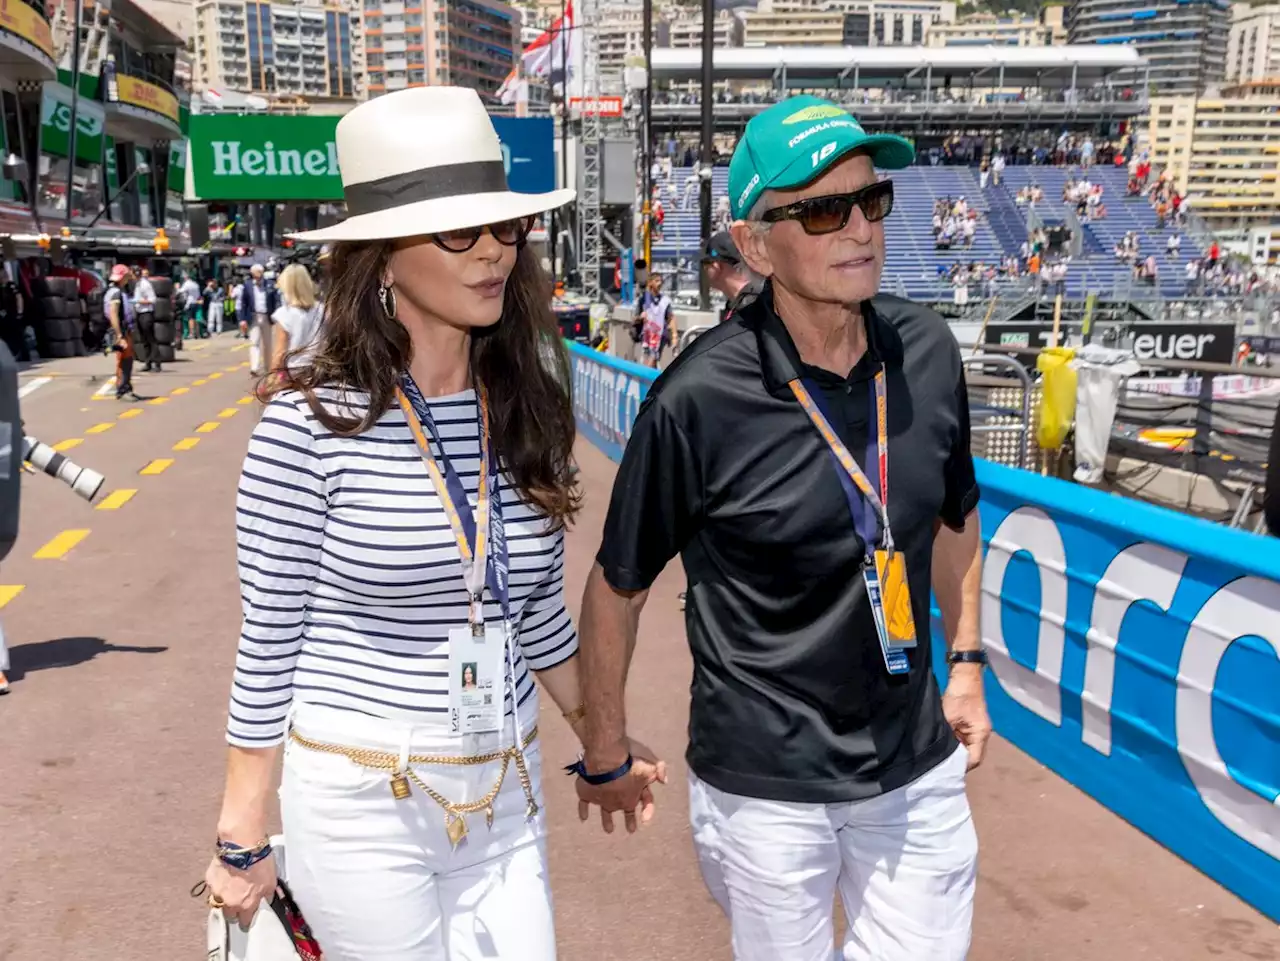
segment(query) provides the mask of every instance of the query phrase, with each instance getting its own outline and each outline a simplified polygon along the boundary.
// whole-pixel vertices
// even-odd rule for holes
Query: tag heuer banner
[[[290,201],[331,202],[343,199],[335,137],[338,117],[192,114],[189,141],[193,199],[208,201]],[[493,122],[502,143],[509,185],[513,191],[534,193],[555,190],[555,169],[552,121],[548,118],[494,118]]]
[[[58,157],[66,157],[68,149],[68,136],[70,128],[72,90],[62,84],[47,82],[43,85],[40,149],[45,153]],[[77,118],[76,155],[79,163],[102,164],[104,123],[105,111],[101,104],[82,96],[77,99]]]

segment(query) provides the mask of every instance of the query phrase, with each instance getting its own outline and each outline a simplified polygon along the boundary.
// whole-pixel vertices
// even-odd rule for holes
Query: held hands
[[[277,884],[277,875],[274,857],[266,857],[243,871],[231,868],[215,857],[206,872],[205,880],[209,893],[209,903],[211,907],[221,907],[228,921],[236,921],[244,930],[249,927],[260,903],[271,898],[274,894]]]
[[[629,752],[633,759],[631,769],[626,775],[602,785],[590,785],[580,777],[575,781],[579,802],[579,817],[582,822],[588,821],[591,805],[599,805],[602,827],[606,833],[614,833],[613,813],[622,812],[627,833],[635,833],[639,824],[648,824],[656,811],[651,785],[656,782],[664,784],[668,781],[665,762],[658,760],[652,750],[638,741],[628,739],[615,750],[603,753],[598,757],[589,755],[586,760],[588,772],[596,773],[615,769],[621,765]]]
[[[967,770],[972,770],[982,763],[992,727],[986,707],[981,664],[956,664],[952,666],[947,686],[942,698],[944,715],[960,742],[965,745],[968,752]]]

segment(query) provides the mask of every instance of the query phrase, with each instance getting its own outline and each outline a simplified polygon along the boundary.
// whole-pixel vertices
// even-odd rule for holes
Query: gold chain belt
[[[510,763],[514,761],[527,801],[527,817],[535,816],[539,809],[534,797],[533,787],[523,753],[537,737],[538,731],[536,726],[526,734],[520,747],[510,747],[482,754],[465,756],[429,755],[409,755],[403,769],[398,753],[330,744],[306,738],[295,730],[290,730],[290,738],[305,749],[345,757],[364,768],[391,771],[390,785],[393,796],[398,800],[405,800],[411,796],[410,780],[445,810],[446,833],[455,848],[467,834],[466,814],[485,811],[487,826],[492,827],[494,814],[492,804],[500,792]],[[477,801],[458,803],[451,802],[426,784],[412,768],[416,765],[473,766],[496,762],[502,763],[494,788]]]

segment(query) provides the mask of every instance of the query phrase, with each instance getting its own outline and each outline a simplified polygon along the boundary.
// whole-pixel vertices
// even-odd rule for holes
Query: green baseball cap
[[[743,219],[766,189],[784,190],[798,188],[812,181],[854,150],[867,150],[877,168],[898,169],[911,165],[915,158],[915,149],[910,141],[893,134],[868,134],[850,113],[836,104],[812,95],[802,95],[788,98],[757,115],[748,123],[731,159],[728,184],[734,219]]]

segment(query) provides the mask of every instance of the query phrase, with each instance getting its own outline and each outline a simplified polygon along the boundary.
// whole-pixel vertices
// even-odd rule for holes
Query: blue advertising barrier
[[[510,190],[522,193],[544,193],[556,189],[556,173],[553,120],[549,117],[529,118],[515,118],[490,116],[501,143],[504,165]]]
[[[981,633],[991,660],[986,692],[994,726],[1001,735],[1272,918],[1280,921],[1280,541],[1236,531],[1153,506],[979,460],[980,512],[986,552],[982,582]],[[571,344],[575,406],[580,432],[613,460],[619,459],[654,371]],[[932,627],[938,671],[943,672],[941,620],[935,607]]]

